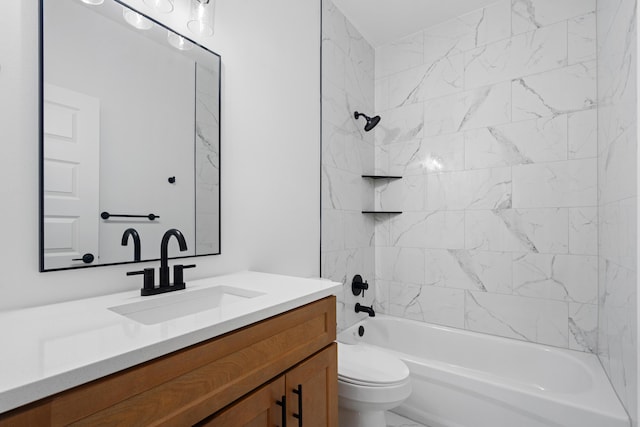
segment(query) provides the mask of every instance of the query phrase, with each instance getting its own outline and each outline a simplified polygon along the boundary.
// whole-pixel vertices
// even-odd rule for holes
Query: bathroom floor
[[[428,427],[428,426],[418,423],[394,413],[387,410],[386,415],[386,421],[387,427]]]

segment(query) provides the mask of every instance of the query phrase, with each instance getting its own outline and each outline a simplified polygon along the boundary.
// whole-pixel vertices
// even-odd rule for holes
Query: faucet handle
[[[363,279],[361,275],[357,274],[353,277],[352,284],[352,291],[353,295],[357,296],[361,294],[362,293],[363,298],[364,296],[364,291],[368,289],[369,285],[366,280],[363,283]]]
[[[155,272],[154,268],[146,268],[139,271],[131,271],[126,273],[127,276],[140,275],[144,276],[143,284],[143,288],[141,288],[141,296],[151,295],[149,293],[155,289]]]
[[[174,265],[173,270],[173,276],[174,282],[173,286],[180,285],[185,286],[183,274],[183,270],[196,267],[196,265],[195,264],[187,265],[181,265],[177,264],[179,265]]]

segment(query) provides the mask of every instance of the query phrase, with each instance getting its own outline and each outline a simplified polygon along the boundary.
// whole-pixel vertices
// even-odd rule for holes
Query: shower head
[[[362,113],[357,112],[353,113],[356,120],[361,116],[365,118],[367,122],[364,128],[365,131],[368,132],[372,130],[380,121],[380,116],[375,116],[372,118]]]

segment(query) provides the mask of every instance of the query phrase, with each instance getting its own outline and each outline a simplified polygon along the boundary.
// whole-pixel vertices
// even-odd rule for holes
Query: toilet
[[[410,394],[412,390],[408,368],[401,360],[386,352],[361,344],[352,345],[338,342],[338,387],[339,409],[339,427],[386,427],[385,412],[400,405]]]

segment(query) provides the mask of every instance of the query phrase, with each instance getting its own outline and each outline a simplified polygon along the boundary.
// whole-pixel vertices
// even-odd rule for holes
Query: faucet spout
[[[356,313],[363,312],[367,313],[370,317],[375,317],[375,312],[373,308],[373,306],[369,307],[363,306],[360,303],[356,303],[355,307],[355,311]]]
[[[121,246],[127,246],[129,238],[130,236],[133,240],[134,244],[134,261],[141,261],[141,243],[139,235],[137,231],[133,228],[127,228],[123,234],[121,242]]]
[[[161,253],[160,280],[159,287],[169,286],[169,278],[168,255],[168,244],[171,237],[175,237],[178,242],[180,251],[187,251],[187,245],[185,239],[183,235],[179,230],[175,229],[170,229],[166,231],[162,238],[161,245]]]

